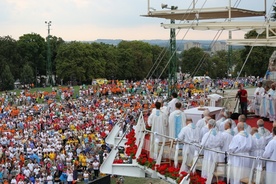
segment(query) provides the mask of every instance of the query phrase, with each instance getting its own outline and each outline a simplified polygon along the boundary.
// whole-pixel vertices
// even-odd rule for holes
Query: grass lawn
[[[44,91],[48,92],[52,92],[52,87],[41,87],[39,88],[32,88],[28,91],[30,91],[30,93],[39,92],[44,92]],[[80,93],[79,92],[80,87],[78,86],[73,86],[74,92],[73,98],[76,98],[76,95]],[[16,92],[17,96],[21,94],[19,93],[24,89],[14,89],[16,90],[11,90],[7,92]],[[58,90],[60,88],[66,88],[69,86],[57,86],[59,87],[54,87]],[[43,99],[39,99],[38,102],[39,103],[43,103]],[[60,100],[60,96],[57,95],[57,100]],[[2,91],[2,93],[5,93],[5,91]],[[1,91],[0,94],[1,96]]]

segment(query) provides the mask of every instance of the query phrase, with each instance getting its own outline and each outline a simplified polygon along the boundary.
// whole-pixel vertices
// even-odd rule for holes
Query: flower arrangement
[[[205,184],[207,179],[206,178],[202,178],[196,171],[195,173],[191,173],[190,176],[190,184]],[[180,183],[182,180],[188,173],[184,172],[181,172],[179,176],[176,180],[177,183]]]
[[[148,160],[148,157],[146,152],[142,150],[141,154],[140,155],[137,159],[137,161],[139,164],[144,166]]]
[[[142,151],[140,155],[137,159],[137,162],[141,165],[145,166],[151,169],[155,170],[156,162],[154,159],[148,157],[147,153],[144,151]]]
[[[123,164],[124,163],[123,159],[119,158],[121,159],[115,159],[113,162],[113,164]]]
[[[135,132],[133,128],[126,136],[127,140],[126,144],[125,142],[126,147],[125,151],[126,155],[130,156],[133,159],[135,159],[135,155],[137,151],[138,148],[136,144],[135,146],[136,137],[135,139]]]
[[[175,180],[180,176],[179,173],[180,168],[176,168],[172,166],[171,166],[168,164],[160,164],[162,165],[157,165],[156,168],[157,172],[161,173],[159,174],[166,176],[164,177],[169,177]]]

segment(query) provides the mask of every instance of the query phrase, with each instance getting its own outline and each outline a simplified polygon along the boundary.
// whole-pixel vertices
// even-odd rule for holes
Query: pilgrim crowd
[[[53,88],[51,92],[36,91],[32,93],[28,90],[22,90],[19,95],[14,92],[3,92],[0,98],[0,175],[0,183],[10,183],[14,184],[31,183],[45,183],[49,184],[54,183],[74,183],[77,181],[82,181],[87,182],[96,179],[100,176],[100,166],[108,156],[111,147],[105,143],[105,138],[112,129],[114,124],[122,120],[120,133],[124,132],[128,124],[134,124],[136,117],[142,109],[148,110],[152,107],[154,98],[157,98],[156,92],[164,90],[167,82],[159,81],[157,86],[154,81],[141,82],[129,82],[124,84],[114,83],[91,86],[80,86],[80,90],[77,93],[72,87],[58,88]],[[139,86],[140,90],[136,91]]]

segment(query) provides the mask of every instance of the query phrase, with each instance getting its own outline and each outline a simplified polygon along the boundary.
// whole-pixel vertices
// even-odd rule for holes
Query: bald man
[[[238,117],[238,122],[240,122],[244,123],[244,127],[243,125],[244,129],[244,131],[246,131],[249,135],[251,132],[251,128],[252,130],[251,126],[246,123],[246,116],[242,114]],[[238,128],[237,127],[235,128],[234,129],[235,134],[239,133],[238,132]]]
[[[246,131],[245,132],[244,122],[239,122],[237,125],[237,129],[238,133],[233,138],[229,146],[229,152],[234,154],[243,155],[248,155],[249,157],[249,154],[252,148],[252,138],[250,134]],[[250,170],[250,166],[251,164],[249,159],[237,156],[230,156],[230,165],[231,169],[230,178],[230,183],[233,184],[240,184],[240,179],[244,178],[248,176],[249,176]]]
[[[222,141],[221,132],[218,131],[216,127],[216,122],[214,119],[210,119],[208,122],[208,132],[205,133],[202,139],[201,144],[203,146],[207,148],[213,149],[219,151],[221,151],[221,147],[222,148],[224,143]],[[212,173],[211,174],[215,171],[210,170],[212,169],[212,164],[214,164],[217,162],[222,162],[223,160],[221,156],[215,152],[207,150],[204,150],[204,155],[202,163],[202,170],[201,175],[203,178],[207,178],[212,177],[208,174]]]
[[[264,152],[265,147],[267,143],[265,139],[262,135],[258,133],[258,129],[257,127],[253,127],[251,132],[252,138],[252,149],[250,153],[251,156],[259,157],[263,157],[262,156]],[[264,162],[260,161],[263,165],[264,167]]]
[[[199,130],[207,124],[206,120],[207,118],[210,119],[210,112],[207,108],[206,110],[204,110],[203,114],[203,118],[197,121],[196,124],[196,125]]]
[[[260,135],[266,137],[270,135],[270,131],[268,129],[264,128],[264,120],[263,119],[259,119],[257,122],[258,132]]]

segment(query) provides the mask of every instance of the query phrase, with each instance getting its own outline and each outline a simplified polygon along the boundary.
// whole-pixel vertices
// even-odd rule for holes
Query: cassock
[[[272,162],[266,161],[266,184],[273,183],[276,181],[276,162]],[[265,150],[263,154],[263,158],[272,159],[272,160],[276,160],[276,138],[274,135],[274,137],[268,144],[265,148]]]
[[[271,89],[268,92],[269,95],[268,100],[268,117],[270,121],[274,121],[275,119],[275,112],[276,94],[275,90]]]
[[[176,110],[172,112],[169,116],[169,136],[175,138],[179,137],[178,136],[178,135],[183,127],[186,126],[186,117],[185,113],[180,110]]]
[[[265,147],[267,144],[267,143],[264,137],[259,134],[260,133],[254,133],[256,134],[252,135],[252,149],[250,153],[251,156],[258,157],[262,157],[262,156],[264,152]],[[258,163],[257,164],[261,163],[262,165],[263,166],[264,166],[264,162],[261,162],[260,160],[256,162]]]
[[[168,111],[169,115],[170,114],[174,111],[175,111],[176,107],[175,106],[176,103],[180,101],[176,98],[173,98],[168,104],[168,109],[167,107]]]
[[[260,117],[264,117],[264,118],[268,117],[269,106],[268,103],[268,95],[266,91],[265,93],[261,95],[260,110]]]
[[[231,124],[231,128],[232,130],[236,128],[236,124],[235,121],[230,118],[226,119],[224,121],[220,122],[216,122],[217,126],[219,131],[224,132],[225,129],[224,128],[225,123],[229,121],[230,119]]]
[[[229,160],[229,164],[231,168],[230,176],[230,180],[231,184],[240,184],[240,179],[244,178],[249,176],[250,170],[250,159],[242,157],[236,156],[230,156]],[[252,138],[250,134],[245,131],[241,131],[236,135],[234,136],[229,146],[229,152],[234,154],[243,155],[249,155],[250,152],[252,148]]]
[[[249,134],[250,134],[252,129],[251,126],[244,122],[244,130]],[[236,126],[234,129],[235,134],[238,134],[238,131]]]
[[[221,151],[221,148],[223,145],[221,134],[221,132],[217,131],[216,128],[214,128],[205,133],[200,144],[206,148],[215,149],[213,150]],[[203,178],[207,178],[209,174],[214,172],[215,171],[211,169],[214,168],[214,164],[216,164],[216,162],[221,162],[222,160],[221,156],[217,153],[212,151],[206,150],[204,150],[204,155],[202,163],[202,170],[201,175]]]
[[[235,132],[231,129],[230,128],[226,130],[221,133],[223,143],[224,143],[222,148],[221,151],[226,152],[224,151],[228,152],[229,150],[229,146],[235,134]]]
[[[206,121],[207,117],[203,117],[203,118],[197,121],[196,125],[199,130],[207,124]]]
[[[265,89],[262,87],[257,87],[254,93],[253,108],[254,106],[255,115],[259,116],[260,114],[260,108],[262,97],[263,93],[264,95]]]
[[[196,127],[194,123],[191,123],[184,127],[183,127],[178,135],[178,139],[181,141],[187,142],[188,143],[192,143],[196,144],[199,143],[199,131]],[[190,165],[192,163],[195,151],[196,149],[197,151],[197,147],[187,144],[184,143],[182,151],[182,155],[183,159],[182,164],[180,169],[180,173],[182,171],[188,171],[188,166],[186,165]]]
[[[166,135],[166,130],[168,125],[166,115],[161,110],[157,109],[154,109],[148,119],[148,125],[151,126],[151,131],[155,132],[159,134]],[[151,141],[150,148],[150,157],[153,158],[157,158],[159,142],[162,142],[164,138],[163,136],[157,135],[152,134],[151,136],[150,143]]]

